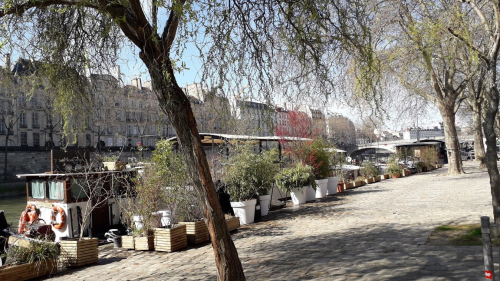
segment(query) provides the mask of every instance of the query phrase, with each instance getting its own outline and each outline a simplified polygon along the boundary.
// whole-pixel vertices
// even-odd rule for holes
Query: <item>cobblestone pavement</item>
[[[471,280],[485,280],[481,246],[467,247],[431,246],[424,245],[427,237],[436,226],[446,224],[479,223],[482,215],[492,215],[489,179],[486,171],[478,171],[475,163],[465,162],[466,175],[446,177],[446,167],[426,173],[398,179],[383,180],[379,183],[368,185],[313,203],[304,204],[298,208],[290,207],[271,212],[262,222],[243,227],[232,235],[248,280]],[[63,280],[216,280],[216,271],[213,252],[210,243],[175,253],[143,252],[116,250],[101,251],[98,265],[64,271],[51,279]]]

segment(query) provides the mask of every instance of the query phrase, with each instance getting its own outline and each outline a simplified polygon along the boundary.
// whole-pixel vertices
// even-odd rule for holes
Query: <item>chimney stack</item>
[[[142,88],[141,78],[135,78],[133,79],[132,80],[132,86],[136,87],[141,90]]]

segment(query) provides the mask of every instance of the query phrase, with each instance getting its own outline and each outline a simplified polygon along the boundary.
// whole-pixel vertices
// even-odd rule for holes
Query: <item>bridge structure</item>
[[[358,154],[371,149],[376,149],[376,151],[388,151],[391,153],[396,153],[396,146],[400,145],[413,143],[417,141],[414,139],[412,140],[403,140],[385,141],[381,141],[363,144],[358,144],[358,149],[355,151],[351,152],[351,154],[355,153]],[[427,139],[420,139],[421,143],[423,141],[444,141],[444,137],[435,137],[437,138]]]

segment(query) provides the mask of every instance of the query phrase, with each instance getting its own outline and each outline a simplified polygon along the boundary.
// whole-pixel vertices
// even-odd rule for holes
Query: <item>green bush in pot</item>
[[[250,145],[243,145],[234,149],[234,154],[229,158],[224,180],[227,186],[226,190],[230,196],[232,202],[241,202],[250,199],[257,194],[263,195],[267,194],[274,181],[274,177],[278,171],[279,167],[273,161],[277,159],[278,151],[275,149],[259,153],[255,153]]]
[[[305,165],[299,162],[295,167],[284,169],[278,173],[275,177],[277,186],[281,190],[285,192],[290,192],[292,189],[310,185],[316,188],[315,177],[313,171],[313,166]]]

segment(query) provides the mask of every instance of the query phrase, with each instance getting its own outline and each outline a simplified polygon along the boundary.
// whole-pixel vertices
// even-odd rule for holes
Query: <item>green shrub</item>
[[[295,167],[284,169],[278,173],[275,177],[277,186],[281,190],[286,192],[290,192],[293,188],[306,186],[310,185],[314,188],[316,187],[315,178],[313,171],[313,167],[308,165],[304,165],[299,162]]]
[[[360,171],[362,176],[366,177],[364,178],[374,177],[379,175],[379,171],[377,167],[372,163],[368,161],[366,161],[362,163],[362,168]]]
[[[258,153],[253,153],[253,149],[249,144],[234,148],[234,154],[228,160],[227,168],[224,180],[227,186],[226,190],[230,196],[233,202],[248,200],[257,194],[263,195],[268,194],[268,190],[271,188],[274,181],[274,177],[278,171],[279,166],[273,162],[278,158],[278,151],[275,149]]]
[[[2,254],[2,257],[6,257],[6,264],[17,265],[31,263],[44,262],[55,259],[60,255],[60,250],[59,245],[51,241],[47,240],[32,240],[27,247],[17,246],[11,246],[7,248],[4,254]]]

